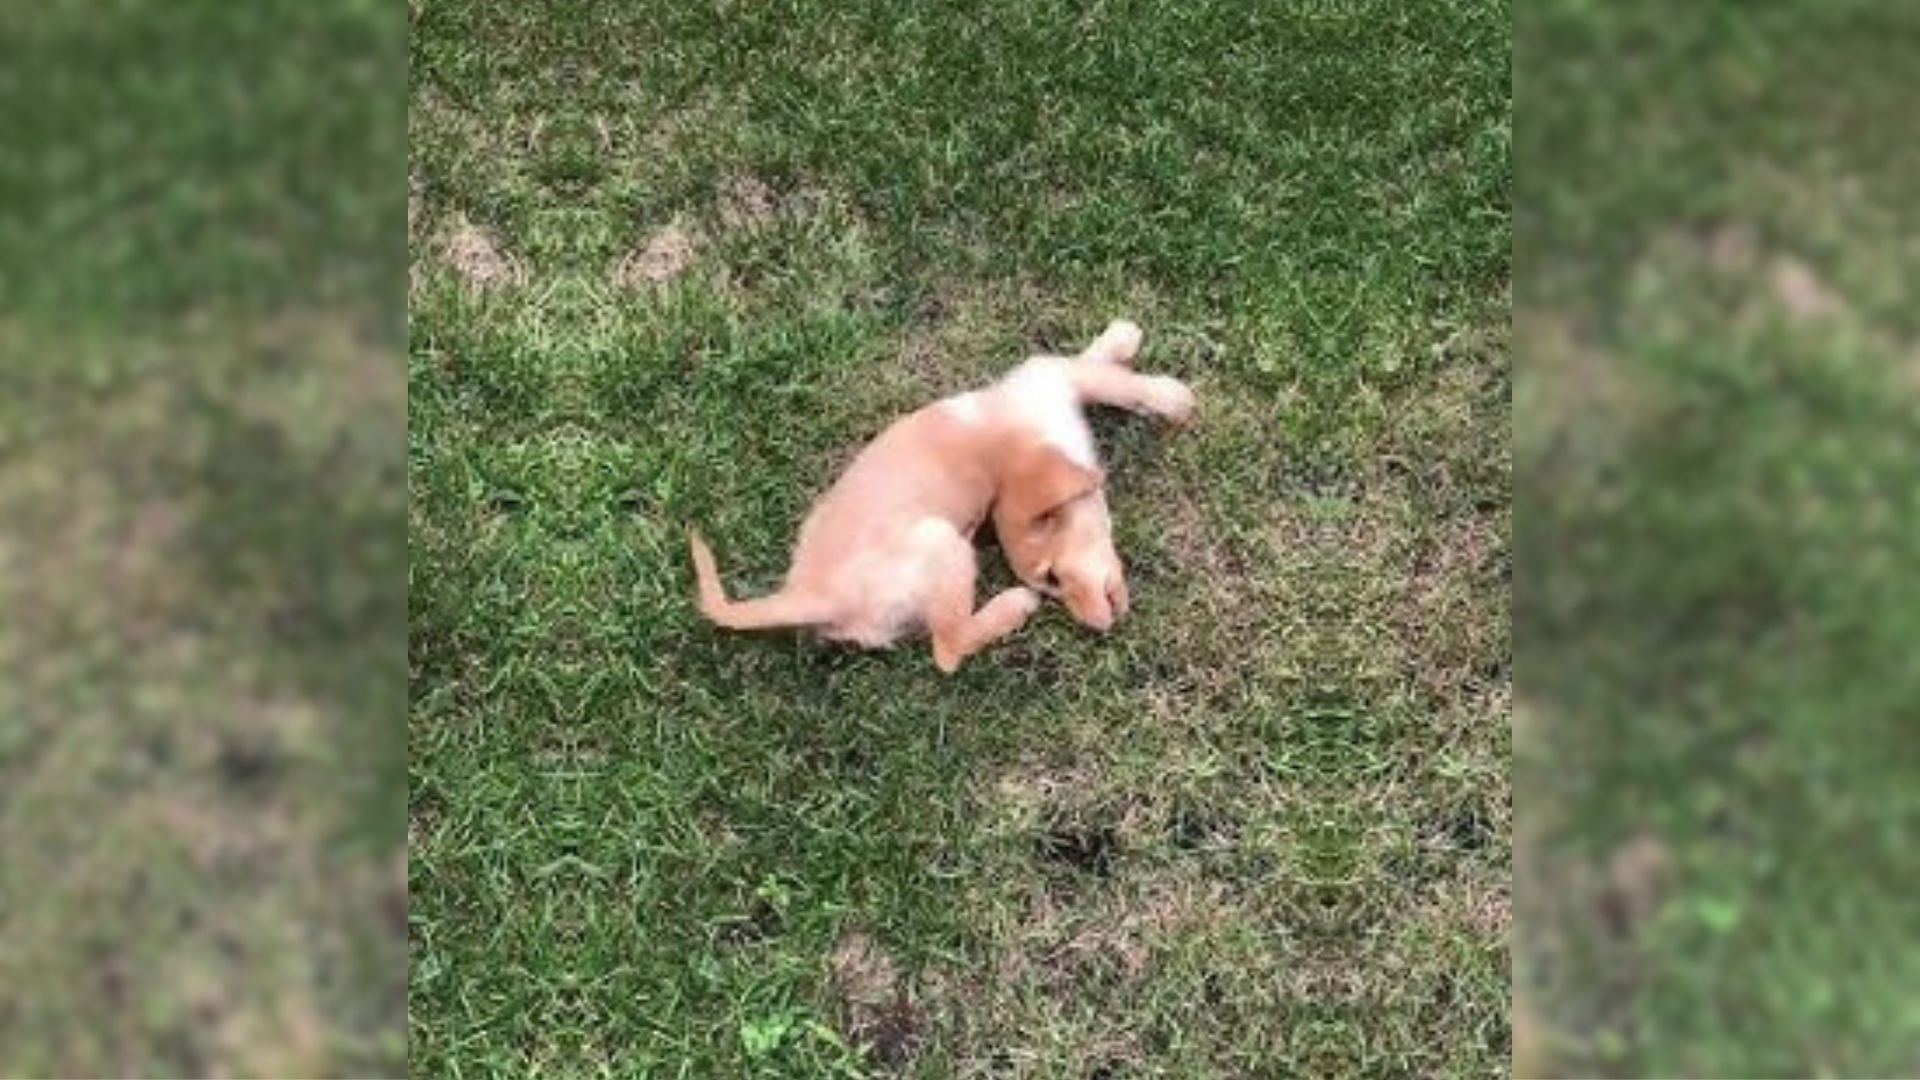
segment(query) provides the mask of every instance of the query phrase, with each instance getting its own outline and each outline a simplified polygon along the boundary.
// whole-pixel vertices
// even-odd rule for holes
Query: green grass
[[[961,1076],[1496,1075],[1506,1070],[1510,839],[1508,566],[1509,14],[1503,3],[1021,5],[968,11],[944,4],[555,5],[424,0],[412,22],[410,399],[410,1065],[420,1075]],[[1055,610],[945,680],[919,647],[872,655],[712,631],[692,609],[683,527],[702,524],[740,592],[774,582],[801,514],[849,453],[899,411],[993,376],[1034,349],[1072,347],[1124,313],[1149,330],[1143,366],[1188,378],[1203,401],[1199,425],[1171,439],[1130,419],[1098,423],[1137,610],[1112,637],[1084,635]]]
[[[1547,1028],[1553,1067],[1569,1075],[1678,1076],[1910,1075],[1920,1062],[1911,882],[1916,879],[1915,633],[1920,630],[1913,463],[1920,459],[1913,191],[1920,174],[1898,66],[1920,43],[1920,18],[1902,6],[1698,4],[1678,9],[1554,4],[1520,20],[1522,139],[1520,350],[1517,449],[1522,465],[1521,690],[1522,988]]]
[[[367,6],[293,3],[9,5],[0,19],[0,373],[0,1073],[10,1076],[393,1075],[404,1067],[401,665],[404,488],[399,164],[405,127],[390,96],[403,56],[398,21]]]

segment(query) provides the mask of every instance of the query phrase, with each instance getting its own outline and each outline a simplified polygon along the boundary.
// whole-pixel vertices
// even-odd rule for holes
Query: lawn
[[[1507,1070],[1511,848],[1509,11],[1503,2],[1104,4],[578,4],[421,0],[412,3],[409,198],[410,1052],[417,1075],[1060,1076],[1500,1075]],[[855,449],[900,411],[991,377],[1034,350],[1074,348],[1119,314],[1146,326],[1145,367],[1188,379],[1202,400],[1198,424],[1172,437],[1130,418],[1097,422],[1136,610],[1110,637],[1080,632],[1056,608],[945,679],[920,647],[875,654],[713,631],[693,610],[684,526],[706,530],[737,593],[772,585],[804,509]]]
[[[367,5],[146,3],[9,5],[0,16],[0,546],[0,1076],[396,1075],[404,1066],[403,625],[404,440],[400,159],[406,127],[393,94],[405,61],[398,20]]]
[[[1524,362],[1515,411],[1521,502],[1519,769],[1521,936],[1518,953],[1528,1075],[1711,1076],[1896,1076],[1920,1070],[1916,882],[1920,877],[1920,760],[1914,735],[1920,678],[1912,644],[1920,630],[1920,485],[1920,310],[1914,304],[1920,147],[1910,135],[1911,60],[1920,48],[1920,9],[1902,5],[1560,5],[1534,6],[1518,22],[1522,124],[1517,337]]]

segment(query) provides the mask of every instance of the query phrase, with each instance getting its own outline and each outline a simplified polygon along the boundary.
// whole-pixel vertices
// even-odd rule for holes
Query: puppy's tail
[[[688,535],[696,574],[698,603],[703,614],[713,623],[729,629],[742,630],[813,625],[824,621],[823,614],[811,599],[785,590],[765,597],[736,601],[729,600],[725,595],[712,551],[696,530],[689,528]]]
[[[1113,321],[1080,355],[1080,359],[1122,364],[1130,363],[1138,353],[1143,340],[1143,331],[1136,323],[1123,319]]]

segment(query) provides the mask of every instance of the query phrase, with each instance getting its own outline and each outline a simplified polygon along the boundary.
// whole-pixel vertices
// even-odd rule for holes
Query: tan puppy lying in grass
[[[689,530],[701,611],[716,624],[737,630],[807,626],[828,639],[876,649],[923,630],[930,634],[936,665],[951,674],[966,657],[1022,626],[1047,594],[1062,599],[1080,622],[1103,632],[1128,608],[1123,567],[1113,547],[1101,469],[1081,406],[1093,402],[1186,422],[1195,407],[1191,390],[1173,377],[1138,375],[1129,368],[1143,334],[1133,322],[1115,321],[1077,357],[1034,356],[992,386],[942,400],[898,420],[867,446],[815,505],[802,527],[784,586],[769,597],[735,601],[726,598],[711,552],[696,531]],[[976,610],[974,533],[989,513],[1009,563],[1025,585],[1004,590]]]

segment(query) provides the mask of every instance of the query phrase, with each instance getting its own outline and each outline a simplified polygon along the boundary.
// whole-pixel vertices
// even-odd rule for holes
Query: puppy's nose
[[[1127,614],[1130,603],[1129,593],[1124,578],[1117,574],[1109,578],[1106,589],[1106,594],[1115,619]]]

